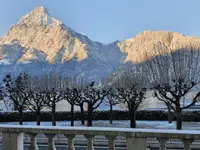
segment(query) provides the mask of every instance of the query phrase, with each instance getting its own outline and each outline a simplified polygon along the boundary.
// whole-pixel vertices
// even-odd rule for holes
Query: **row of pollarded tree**
[[[1,95],[7,108],[13,105],[14,110],[18,111],[19,124],[22,126],[23,122],[22,118],[24,110],[31,110],[36,114],[37,118],[37,125],[40,125],[40,114],[42,109],[47,108],[51,109],[52,121],[52,125],[55,126],[56,124],[56,104],[62,100],[66,100],[70,104],[71,112],[71,126],[75,125],[74,124],[74,109],[75,105],[80,107],[81,112],[82,124],[84,124],[84,103],[87,103],[88,109],[88,126],[92,126],[92,118],[93,118],[92,114],[95,109],[103,102],[105,96],[109,94],[109,90],[103,90],[99,88],[94,87],[94,82],[88,86],[82,87],[74,84],[76,79],[68,76],[56,75],[52,73],[48,75],[36,76],[31,76],[27,74],[20,74],[15,80],[8,74],[3,81],[3,84],[1,88]]]
[[[145,53],[146,61],[143,61],[134,65],[134,67],[127,67],[120,72],[120,79],[119,74],[109,77],[113,80],[112,87],[118,87],[122,86],[121,90],[117,91],[122,93],[116,95],[123,97],[123,101],[129,101],[128,106],[127,104],[130,114],[130,116],[134,118],[135,112],[137,110],[138,106],[145,97],[145,91],[153,91],[153,96],[157,98],[157,100],[162,101],[167,107],[168,111],[169,121],[171,122],[173,118],[172,114],[175,114],[176,120],[176,129],[181,130],[182,128],[182,114],[183,110],[189,108],[199,101],[200,97],[200,59],[200,50],[193,49],[190,47],[178,50],[174,50],[168,47],[162,46],[161,48],[157,49],[151,53]],[[189,97],[189,101],[185,104],[183,103],[184,99],[191,91],[195,94],[193,97]],[[130,127],[135,127],[134,122]],[[119,78],[119,80],[116,79]]]
[[[94,81],[90,85],[83,82],[87,80],[79,80],[75,77],[65,76],[52,74],[37,76],[32,76],[25,74],[20,74],[15,80],[8,74],[4,80],[1,90],[1,94],[6,104],[14,103],[14,108],[18,111],[20,124],[22,124],[22,111],[25,109],[29,109],[36,113],[37,117],[37,124],[40,125],[40,111],[45,107],[51,108],[52,114],[52,125],[56,125],[55,110],[56,112],[56,105],[60,100],[65,100],[70,104],[71,112],[71,125],[74,126],[74,106],[80,106],[82,117],[82,124],[84,124],[84,104],[87,104],[88,119],[87,126],[92,126],[93,111],[99,107],[102,102],[104,102],[110,106],[110,121],[112,124],[112,110],[114,105],[121,103],[125,103],[129,111],[130,125],[132,128],[136,127],[135,117],[137,109],[145,98],[145,93],[150,90],[154,90],[154,95],[159,100],[165,103],[169,111],[169,116],[172,112],[176,114],[177,129],[182,129],[182,110],[186,109],[193,105],[198,101],[200,94],[199,90],[197,90],[196,95],[191,99],[191,103],[183,106],[181,101],[189,92],[199,85],[200,61],[200,51],[187,48],[187,50],[183,49],[175,51],[167,49],[160,49],[155,51],[154,54],[146,54],[146,61],[121,70],[114,73],[111,76],[104,79],[99,86],[95,86]]]
[[[71,126],[74,126],[74,107],[79,105],[81,112],[81,119],[83,126],[84,124],[85,115],[84,108],[85,103],[87,107],[87,126],[92,126],[93,113],[103,102],[110,106],[110,123],[112,123],[112,114],[113,106],[122,102],[126,103],[130,111],[130,115],[131,127],[136,127],[135,117],[135,113],[139,105],[142,101],[144,97],[145,89],[139,91],[136,87],[139,85],[131,84],[130,88],[121,86],[120,87],[112,88],[109,86],[95,86],[94,82],[88,85],[84,86],[83,80],[81,81],[76,81],[77,79],[73,77],[57,75],[53,74],[38,76],[32,76],[25,74],[20,74],[15,80],[8,74],[3,81],[3,84],[1,88],[1,95],[7,108],[13,105],[14,110],[18,111],[19,124],[22,125],[23,123],[23,110],[31,110],[36,114],[37,118],[37,125],[40,125],[40,118],[41,110],[46,107],[51,110],[52,120],[52,125],[55,126],[56,124],[56,104],[62,100],[66,100],[70,105],[71,113]]]

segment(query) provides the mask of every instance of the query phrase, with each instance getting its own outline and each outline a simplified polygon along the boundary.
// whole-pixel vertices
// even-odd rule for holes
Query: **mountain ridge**
[[[12,70],[27,71],[36,74],[47,72],[53,68],[57,72],[61,71],[65,73],[79,74],[81,76],[86,76],[92,79],[100,78],[109,74],[114,70],[127,63],[136,63],[145,61],[145,53],[151,54],[157,48],[163,48],[175,50],[182,48],[189,48],[200,49],[200,39],[192,36],[185,36],[182,34],[176,32],[162,31],[152,31],[148,30],[138,34],[134,37],[123,41],[116,41],[109,44],[105,44],[98,42],[94,42],[85,35],[76,32],[61,21],[51,16],[45,7],[41,6],[36,8],[32,11],[20,19],[17,24],[16,24],[11,27],[6,35],[0,38],[0,70],[5,69],[5,64],[7,68],[5,72],[12,72]]]

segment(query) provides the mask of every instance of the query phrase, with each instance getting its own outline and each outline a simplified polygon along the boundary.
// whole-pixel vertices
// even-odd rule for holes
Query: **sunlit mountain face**
[[[90,79],[99,79],[112,73],[113,71],[127,63],[132,64],[144,61],[146,53],[154,55],[152,52],[156,49],[168,49],[177,50],[181,48],[189,48],[200,49],[200,38],[185,36],[179,33],[164,31],[145,31],[130,39],[122,41],[116,41],[106,45],[99,42],[94,42],[85,35],[76,32],[61,21],[51,16],[46,8],[42,7],[37,7],[28,14],[22,17],[19,22],[11,27],[6,35],[0,38],[0,70],[4,76],[7,73],[12,73],[16,74],[22,72],[27,72],[31,74],[39,74],[49,72],[54,72],[66,74],[73,74]]]

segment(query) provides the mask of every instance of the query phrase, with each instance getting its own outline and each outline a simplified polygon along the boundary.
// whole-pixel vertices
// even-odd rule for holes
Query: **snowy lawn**
[[[170,124],[166,121],[137,121],[137,128],[141,128],[156,129],[175,129],[176,127],[176,122],[174,122]],[[98,121],[93,121],[93,126],[96,127],[116,127],[125,128],[129,128],[129,121],[125,120],[117,121],[113,121],[113,124],[111,125],[110,126],[109,121],[100,120]],[[200,122],[183,122],[183,129],[188,130],[200,130]],[[70,126],[70,122],[68,121],[58,121],[57,124],[57,126]],[[0,122],[0,124],[18,125],[18,122]],[[46,126],[51,126],[51,122],[41,122],[41,125]],[[22,124],[27,125],[34,125],[37,123],[35,122],[25,122]],[[81,126],[81,122],[79,121],[75,121],[75,126]]]

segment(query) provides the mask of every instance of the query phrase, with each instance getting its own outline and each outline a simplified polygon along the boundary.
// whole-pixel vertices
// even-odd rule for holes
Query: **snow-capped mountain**
[[[94,78],[99,75],[101,76],[109,72],[114,67],[119,66],[119,61],[115,60],[123,60],[121,53],[116,46],[116,44],[112,44],[104,46],[102,43],[94,42],[84,35],[76,32],[72,29],[66,26],[63,22],[56,19],[50,16],[46,8],[42,7],[38,7],[28,14],[22,17],[17,24],[13,25],[5,36],[0,39],[0,63],[2,68],[6,65],[11,68],[17,68],[21,71],[29,71],[32,73],[39,73],[43,71],[52,70],[52,69],[61,72],[70,73],[74,73],[82,75],[88,75]],[[36,70],[35,71],[34,67],[41,68]],[[8,72],[13,70],[12,69],[8,70]],[[106,69],[103,71],[101,70]]]
[[[18,23],[12,26],[6,35],[0,38],[0,70],[3,75],[10,72],[11,73],[28,72],[32,74],[38,74],[51,71],[66,73],[66,74],[71,73],[86,77],[90,79],[96,79],[102,77],[111,73],[113,69],[115,69],[128,62],[134,63],[135,62],[145,61],[144,52],[150,52],[159,47],[164,47],[162,46],[173,48],[174,50],[191,46],[196,49],[200,49],[200,38],[188,37],[178,33],[163,31],[156,32],[150,31],[146,31],[139,34],[135,37],[121,42],[117,41],[107,45],[105,45],[99,42],[94,42],[84,35],[76,32],[72,29],[68,27],[61,21],[51,16],[46,8],[42,7],[38,7],[21,18]]]

